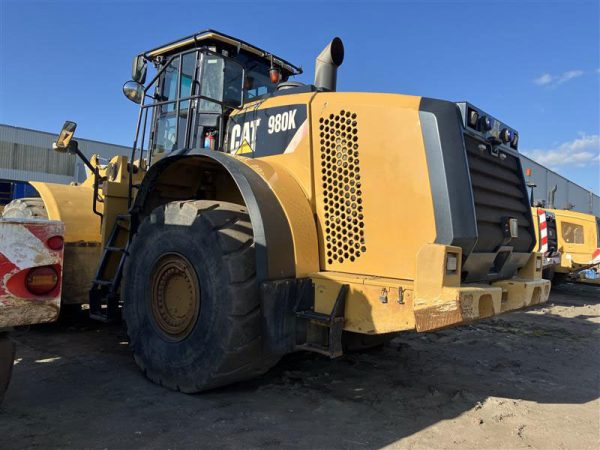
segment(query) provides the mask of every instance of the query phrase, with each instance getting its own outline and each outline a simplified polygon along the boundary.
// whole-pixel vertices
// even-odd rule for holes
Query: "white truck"
[[[15,327],[55,321],[60,311],[64,238],[64,222],[30,219],[1,219],[0,224],[0,404],[3,399],[11,377],[15,354],[15,347],[9,336],[10,331]]]

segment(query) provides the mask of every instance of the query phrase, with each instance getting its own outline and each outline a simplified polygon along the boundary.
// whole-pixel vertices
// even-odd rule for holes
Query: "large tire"
[[[30,219],[35,218],[44,219],[48,219],[48,217],[44,202],[41,198],[20,198],[12,201],[6,205],[1,216],[7,218],[13,218]]]
[[[141,224],[133,240],[125,268],[122,290],[124,301],[124,316],[130,343],[136,362],[149,379],[168,388],[188,393],[203,391],[253,377],[265,372],[277,361],[261,355],[260,311],[259,290],[256,276],[255,247],[252,229],[246,209],[239,205],[223,202],[196,200],[170,203],[156,209]],[[196,307],[193,299],[198,299]]]
[[[13,365],[14,365],[15,350],[15,346],[6,333],[0,333],[0,405],[2,402],[11,378]]]

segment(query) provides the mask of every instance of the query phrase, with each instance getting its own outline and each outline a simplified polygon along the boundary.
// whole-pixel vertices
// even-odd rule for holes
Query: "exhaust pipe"
[[[554,209],[555,207],[555,194],[557,190],[557,185],[553,185],[555,186],[549,191],[548,200],[548,208],[550,209]]]
[[[337,69],[343,63],[344,55],[344,47],[342,41],[339,37],[335,37],[322,51],[316,58],[315,69],[315,77],[314,84],[318,89],[328,91],[335,91],[337,82]]]

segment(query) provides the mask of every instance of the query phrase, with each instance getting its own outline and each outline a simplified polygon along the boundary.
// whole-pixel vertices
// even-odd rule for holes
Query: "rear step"
[[[340,289],[333,307],[330,314],[320,313],[314,311],[314,298],[313,296],[311,308],[302,310],[296,312],[296,318],[306,320],[311,324],[327,328],[327,336],[324,343],[314,341],[310,339],[310,333],[307,333],[306,342],[296,345],[296,350],[305,350],[320,353],[334,359],[343,355],[342,336],[345,320],[345,302],[349,288],[349,284],[343,284]]]
[[[123,214],[117,216],[106,246],[105,245],[99,265],[89,293],[90,318],[107,323],[120,320],[119,295],[119,289],[125,260],[128,255],[130,216],[129,214]],[[118,263],[114,257],[111,264],[111,255],[118,254]]]

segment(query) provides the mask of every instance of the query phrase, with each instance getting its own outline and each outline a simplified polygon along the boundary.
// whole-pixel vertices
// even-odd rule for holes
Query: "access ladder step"
[[[322,345],[314,344],[310,344],[308,343],[306,344],[297,345],[295,349],[300,350],[315,352],[327,356],[331,358],[336,358],[343,355],[343,351],[333,351],[328,347]]]
[[[107,246],[106,248],[105,246],[105,250],[111,252],[122,252],[128,254],[127,250],[126,248],[118,247]]]
[[[303,311],[299,311],[295,313],[298,318],[320,322],[329,325],[332,317],[329,314],[319,313],[312,310],[307,310]]]

